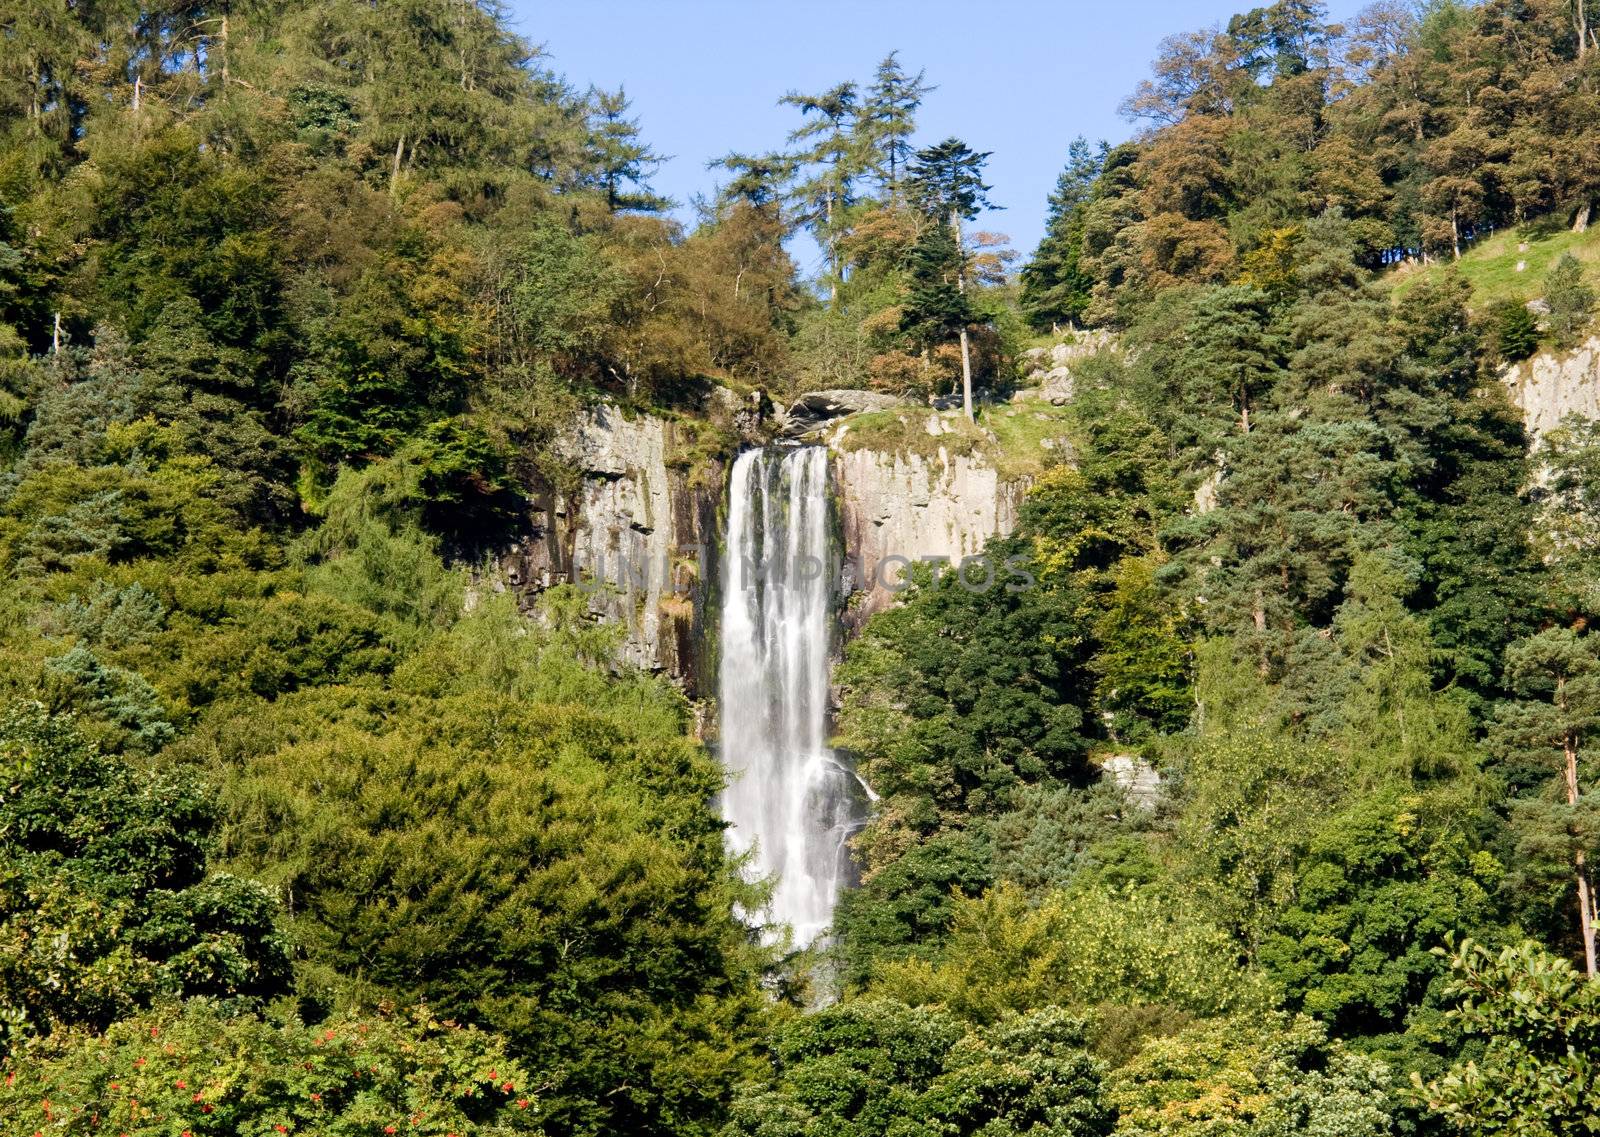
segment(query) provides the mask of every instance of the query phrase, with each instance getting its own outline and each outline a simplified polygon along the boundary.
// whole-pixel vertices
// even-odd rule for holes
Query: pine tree
[[[951,230],[941,222],[925,226],[907,259],[912,284],[901,315],[901,329],[911,335],[926,351],[960,333],[975,318],[970,303],[960,285],[962,255]]]
[[[952,137],[916,152],[907,182],[907,191],[910,202],[932,222],[949,225],[958,259],[956,284],[959,292],[965,295],[967,280],[967,252],[963,241],[962,222],[976,217],[982,208],[995,208],[986,196],[990,187],[982,181],[983,168],[990,154],[973,151],[961,140]],[[974,420],[970,348],[967,322],[959,327],[963,381],[963,410],[969,420]]]
[[[807,121],[789,134],[789,142],[804,144],[792,157],[798,168],[808,171],[804,178],[790,188],[789,197],[798,209],[801,222],[811,230],[825,250],[828,262],[830,302],[836,305],[844,269],[839,248],[845,210],[854,199],[854,184],[867,168],[855,131],[860,114],[856,83],[843,82],[816,96],[790,91],[778,103],[798,108]]]
[[[1569,628],[1552,628],[1515,643],[1507,650],[1506,679],[1516,700],[1502,706],[1496,725],[1496,738],[1503,752],[1557,768],[1564,807],[1533,803],[1519,811],[1525,846],[1564,860],[1576,890],[1579,928],[1588,976],[1596,976],[1596,903],[1588,864],[1595,843],[1593,798],[1584,789],[1590,769],[1584,750],[1600,729],[1600,640]]]
[[[1070,144],[1068,161],[1049,199],[1045,235],[1028,265],[1023,268],[1021,301],[1031,323],[1040,328],[1080,319],[1090,300],[1093,278],[1082,266],[1085,210],[1110,148],[1103,140],[1093,151],[1081,135]]]
[[[638,119],[627,117],[630,103],[623,89],[619,88],[615,93],[596,89],[591,94],[589,151],[596,178],[605,193],[607,206],[613,214],[627,211],[642,212],[660,212],[671,207],[671,201],[651,191],[647,179],[665,160],[641,140]]]
[[[1595,303],[1595,292],[1583,279],[1583,266],[1569,253],[1564,253],[1547,276],[1545,289],[1551,327],[1559,345],[1569,347],[1575,343],[1580,332],[1591,320]]]
[[[743,202],[769,213],[776,213],[786,185],[795,175],[795,160],[784,154],[745,154],[731,152],[707,163],[707,169],[722,169],[732,175],[730,181],[718,190],[717,198],[720,205]]]
[[[1516,362],[1528,357],[1537,349],[1539,341],[1538,321],[1526,305],[1510,299],[1497,305],[1494,311],[1496,346],[1501,357],[1508,362]]]
[[[910,140],[915,128],[915,114],[925,95],[937,88],[925,81],[925,72],[919,70],[914,76],[907,73],[898,61],[898,52],[892,52],[880,62],[861,115],[858,131],[870,154],[871,171],[886,196],[894,195],[914,153]]]

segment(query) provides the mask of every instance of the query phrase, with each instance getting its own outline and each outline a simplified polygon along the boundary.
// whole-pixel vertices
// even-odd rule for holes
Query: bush
[[[0,1014],[13,1036],[82,1026],[101,1027],[148,1004],[158,996],[268,997],[287,989],[289,961],[274,926],[276,903],[262,887],[224,874],[206,874],[206,859],[215,813],[205,789],[190,775],[144,773],[88,744],[67,716],[50,716],[35,704],[15,707],[0,720],[0,894]]]
[[[226,1137],[304,1133],[333,1137],[397,1133],[489,1137],[539,1133],[539,1106],[526,1069],[508,1056],[504,1042],[492,1034],[435,1020],[423,1007],[408,1014],[346,1015],[313,1027],[298,1022],[276,1025],[252,1015],[232,1015],[210,1000],[190,1000],[120,1022],[99,1037],[74,1033],[29,1043],[6,1063],[8,1075],[0,1087],[0,1113],[20,1132],[44,1131],[69,1135],[103,1132],[102,1118],[127,1137]]]
[[[930,1134],[993,1137],[1048,1133],[1055,1137],[1086,1137],[1110,1132],[1111,1115],[1100,1099],[1101,1067],[1083,1048],[1084,1022],[1054,1008],[1008,1019],[985,1033],[972,1033],[943,1011],[911,1008],[890,1000],[866,1000],[838,1006],[793,1021],[777,1040],[771,1086],[749,1088],[734,1104],[727,1137],[876,1137],[883,1134]]]
[[[1154,1039],[1109,1080],[1108,1098],[1119,1113],[1116,1133],[1121,1137],[1187,1137],[1200,1134],[1234,1137],[1279,1137],[1290,1134],[1336,1134],[1340,1137],[1381,1137],[1396,1132],[1390,1071],[1382,1062],[1350,1052],[1307,1019],[1272,1015],[1217,1020],[1195,1026],[1174,1036]]]
[[[1270,1003],[1268,987],[1258,975],[1242,969],[1239,950],[1223,932],[1194,915],[1179,898],[1150,891],[1090,889],[1052,894],[1034,908],[1020,888],[1005,883],[979,899],[955,901],[952,930],[939,963],[912,960],[882,966],[875,987],[912,1003],[942,1005],[975,1022],[994,1022],[1006,1013],[1049,1005],[1089,1007],[1104,1003],[1165,1005],[1197,1014],[1212,1015]]]
[[[300,975],[304,1007],[425,1001],[439,1013],[501,1032],[548,1084],[548,1115],[566,1132],[703,1133],[745,1062],[761,1003],[748,934],[731,916],[737,884],[725,861],[721,823],[708,805],[723,780],[718,765],[683,735],[682,699],[648,678],[616,679],[581,664],[566,632],[529,630],[517,620],[507,602],[484,607],[402,665],[389,688],[359,686],[303,689],[220,725],[215,744],[233,773],[227,792],[229,850],[239,871],[262,876],[294,901],[290,932],[306,959]]]
[[[1527,358],[1537,350],[1539,339],[1538,322],[1534,315],[1524,304],[1511,300],[1496,305],[1492,312],[1495,341],[1500,356],[1507,362],[1515,362]]]
[[[1560,346],[1571,346],[1591,319],[1595,304],[1595,292],[1583,279],[1583,266],[1569,253],[1564,253],[1551,270],[1546,280],[1546,300],[1549,306],[1549,316],[1551,328]]]
[[[1453,980],[1447,992],[1457,1003],[1449,1015],[1462,1029],[1487,1041],[1479,1059],[1458,1064],[1446,1076],[1425,1086],[1413,1075],[1418,1094],[1459,1133],[1482,1137],[1531,1134],[1571,1137],[1594,1132],[1594,1102],[1600,1090],[1600,982],[1582,977],[1568,962],[1551,955],[1532,941],[1494,952],[1468,939],[1452,955]]]

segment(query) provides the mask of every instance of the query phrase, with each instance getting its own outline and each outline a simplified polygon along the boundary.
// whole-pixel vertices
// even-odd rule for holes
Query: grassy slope
[[[1476,243],[1453,265],[1473,286],[1473,306],[1481,310],[1503,300],[1525,302],[1542,296],[1545,277],[1562,253],[1570,252],[1585,265],[1587,279],[1600,282],[1600,224],[1579,235],[1566,229],[1508,229]],[[1453,262],[1444,261],[1419,269],[1401,269],[1390,275],[1396,295],[1402,295],[1418,282],[1447,271]],[[1523,271],[1517,272],[1517,263],[1525,263]],[[1525,241],[1526,251],[1518,248]]]
[[[1047,439],[1066,439],[1069,433],[1070,414],[1066,409],[1036,400],[1013,404],[997,404],[980,407],[977,426],[967,423],[959,410],[936,412],[919,407],[862,413],[844,420],[848,427],[840,444],[845,450],[868,449],[933,457],[942,447],[947,453],[980,455],[994,464],[1006,479],[1042,474],[1053,454],[1041,444]],[[925,428],[930,416],[938,413],[944,432],[934,437]]]

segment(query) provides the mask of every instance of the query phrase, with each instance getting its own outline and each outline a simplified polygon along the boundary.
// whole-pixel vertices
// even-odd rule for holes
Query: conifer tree
[[[1577,341],[1579,333],[1590,321],[1595,303],[1595,291],[1583,281],[1582,264],[1569,253],[1564,253],[1548,274],[1545,287],[1551,327],[1560,346],[1569,347]]]
[[[952,231],[942,223],[926,225],[907,258],[912,283],[901,317],[901,329],[911,335],[926,351],[958,334],[975,318],[971,305],[960,285],[963,258]]]
[[[1596,802],[1585,788],[1593,773],[1585,750],[1600,728],[1600,640],[1569,628],[1551,628],[1513,644],[1507,651],[1506,676],[1515,700],[1502,706],[1496,726],[1496,740],[1509,758],[1529,759],[1547,769],[1554,765],[1559,781],[1559,803],[1535,800],[1521,801],[1513,822],[1521,831],[1523,847],[1536,859],[1553,859],[1564,864],[1576,891],[1578,925],[1588,976],[1596,976],[1596,906],[1589,864],[1596,840]]]
[[[596,89],[591,92],[589,156],[610,212],[660,212],[670,207],[671,202],[651,191],[647,179],[665,161],[649,145],[641,141],[638,119],[627,117],[630,103],[623,89],[619,88],[615,93]]]
[[[860,111],[857,85],[846,81],[814,96],[791,91],[779,100],[780,104],[798,108],[807,121],[789,134],[789,142],[802,144],[802,148],[791,157],[805,174],[801,180],[790,188],[789,197],[798,209],[801,222],[810,229],[824,248],[828,261],[830,302],[837,304],[839,284],[844,272],[839,247],[844,211],[854,198],[855,184],[867,167],[856,132]]]
[[[1022,304],[1031,322],[1039,328],[1080,319],[1089,302],[1094,279],[1081,264],[1084,234],[1084,211],[1110,148],[1103,140],[1094,150],[1081,135],[1070,144],[1067,167],[1061,173],[1048,202],[1046,233],[1029,264],[1022,271]]]
[[[958,258],[956,285],[959,292],[965,295],[967,279],[967,254],[963,239],[962,222],[976,217],[982,208],[995,208],[986,196],[990,187],[982,181],[983,168],[989,156],[988,152],[975,152],[959,139],[952,137],[916,152],[907,182],[907,192],[912,203],[933,223],[949,225]],[[962,363],[964,412],[969,420],[974,420],[970,347],[967,322],[959,327]]]
[[[725,170],[731,175],[729,182],[718,190],[719,205],[740,201],[773,214],[777,213],[785,187],[795,174],[795,161],[788,156],[781,154],[746,154],[731,152],[707,163],[707,168]]]
[[[925,70],[910,76],[900,63],[897,52],[892,52],[879,63],[874,81],[869,89],[858,129],[869,152],[872,171],[886,197],[895,194],[914,153],[910,140],[915,128],[915,114],[925,95],[937,88],[925,81]]]

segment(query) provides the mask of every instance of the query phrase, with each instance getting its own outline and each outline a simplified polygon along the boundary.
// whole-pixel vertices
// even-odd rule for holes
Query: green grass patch
[[[1546,275],[1563,253],[1569,253],[1585,265],[1585,277],[1593,283],[1600,279],[1600,225],[1578,234],[1568,229],[1531,227],[1505,230],[1475,244],[1457,261],[1440,261],[1421,269],[1399,270],[1390,275],[1394,297],[1399,298],[1423,280],[1435,279],[1453,265],[1473,288],[1472,306],[1480,311],[1506,300],[1525,303],[1543,295]],[[1525,264],[1522,271],[1517,271],[1518,262]]]
[[[984,408],[978,423],[994,435],[994,461],[1002,476],[1008,480],[1023,477],[1037,477],[1061,458],[1068,436],[1071,413],[1067,407],[1057,407],[1043,401],[1027,401]],[[1048,440],[1058,443],[1053,449],[1044,445]]]
[[[1006,480],[1037,476],[1057,460],[1061,450],[1045,447],[1045,440],[1068,438],[1070,410],[1041,402],[1029,402],[981,407],[977,424],[969,423],[959,410],[937,412],[921,407],[864,412],[843,420],[844,432],[837,445],[846,452],[865,450],[933,458],[943,449],[949,455],[974,455],[993,465]],[[931,415],[939,418],[941,433],[932,435],[927,428]]]

